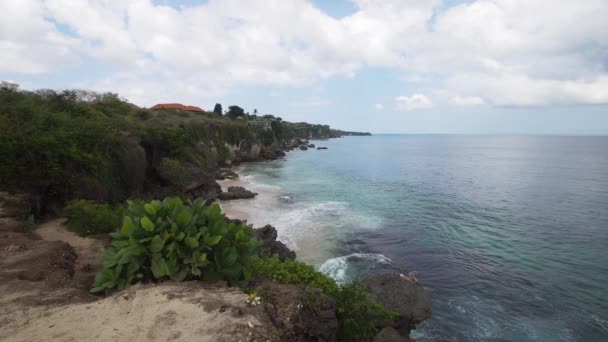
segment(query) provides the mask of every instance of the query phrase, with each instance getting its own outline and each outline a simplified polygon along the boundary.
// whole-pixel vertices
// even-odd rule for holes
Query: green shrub
[[[340,286],[340,290],[335,298],[337,302],[337,315],[339,322],[337,336],[339,341],[359,341],[365,337],[371,337],[378,333],[376,326],[376,322],[380,319],[385,318],[394,318],[396,314],[385,310],[383,306],[368,296],[361,283],[356,280],[350,283]]]
[[[120,225],[121,219],[125,209],[120,205],[113,206],[109,204],[86,200],[74,200],[69,202],[67,206],[63,209],[63,214],[68,220],[67,224],[69,229],[82,236],[111,233],[116,231]]]
[[[345,285],[339,285],[331,278],[315,270],[313,266],[300,262],[288,259],[282,261],[275,255],[267,258],[252,257],[251,266],[252,274],[264,276],[280,283],[289,284],[303,284],[319,288],[326,294],[335,299],[337,308],[336,313],[339,321],[338,336],[338,341],[359,341],[367,337],[373,336],[378,332],[375,326],[378,319],[394,317],[394,313],[386,311],[383,306],[369,297],[360,282],[356,281]]]
[[[285,284],[304,284],[319,288],[325,293],[335,297],[339,291],[339,287],[333,279],[320,272],[316,271],[313,266],[301,262],[288,259],[282,261],[275,255],[267,258],[252,257],[251,268],[253,274],[262,275],[274,281]]]
[[[184,203],[178,198],[167,198],[162,201],[154,200],[148,203],[129,202],[128,212],[123,221],[123,225],[119,232],[112,234],[113,238],[112,246],[104,252],[103,270],[97,274],[92,292],[122,290],[137,281],[144,281],[168,279],[179,281],[191,279],[238,281],[249,277],[248,264],[250,257],[260,245],[259,241],[251,236],[252,228],[244,224],[227,223],[217,203],[205,208],[202,198]]]
[[[174,184],[180,187],[184,186],[188,176],[189,176],[190,172],[179,160],[168,158],[162,158],[160,166],[158,169],[161,176],[165,179],[170,180]]]

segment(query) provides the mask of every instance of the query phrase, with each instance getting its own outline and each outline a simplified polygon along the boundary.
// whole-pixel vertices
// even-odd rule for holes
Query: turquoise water
[[[389,270],[405,273],[415,271],[420,282],[431,290],[433,301],[433,318],[422,324],[413,335],[417,341],[608,341],[608,137],[501,136],[387,135],[368,137],[354,137],[314,142],[319,146],[328,146],[328,150],[294,151],[281,161],[247,164],[241,171],[243,183],[261,194],[256,199],[232,202],[226,207],[243,212],[255,225],[270,223],[277,227],[280,239],[296,250],[299,259],[314,264],[322,271],[343,282],[368,273]]]

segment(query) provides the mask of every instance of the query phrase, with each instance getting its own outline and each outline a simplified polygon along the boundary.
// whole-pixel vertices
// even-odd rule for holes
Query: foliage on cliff
[[[236,158],[254,144],[280,147],[282,143],[295,137],[329,137],[332,133],[328,126],[288,123],[271,115],[260,117],[243,113],[239,106],[230,106],[237,115],[220,116],[216,113],[199,113],[171,110],[149,110],[136,107],[120,99],[116,94],[74,90],[58,92],[51,90],[22,91],[15,85],[4,82],[0,85],[0,153],[0,190],[28,192],[36,201],[35,212],[42,213],[49,204],[62,204],[74,198],[117,203],[138,194],[146,193],[147,185],[157,183],[161,164],[173,179],[188,172],[192,168],[212,170],[227,159]]]

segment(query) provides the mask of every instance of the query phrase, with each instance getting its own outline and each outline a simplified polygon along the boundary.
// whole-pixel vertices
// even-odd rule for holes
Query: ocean
[[[431,291],[433,316],[411,334],[418,341],[608,341],[608,137],[555,136],[378,135],[369,137],[352,137],[312,142],[329,150],[292,151],[283,160],[246,164],[239,171],[242,185],[260,194],[255,199],[226,202],[221,206],[246,216],[255,226],[271,224],[277,228],[280,239],[297,252],[298,259],[309,263],[341,282],[388,270],[403,273],[415,272],[419,281]]]

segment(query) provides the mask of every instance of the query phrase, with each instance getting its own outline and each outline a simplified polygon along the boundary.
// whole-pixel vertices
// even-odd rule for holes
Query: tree
[[[254,109],[253,113],[255,114],[253,115],[257,115],[258,113],[257,109]]]
[[[239,117],[241,117],[245,115],[243,108],[240,107],[235,105],[231,105],[233,106],[230,106],[228,111],[227,114],[230,118],[235,119]]]
[[[213,112],[220,116],[222,116],[222,105],[220,103],[216,103],[214,107]]]

